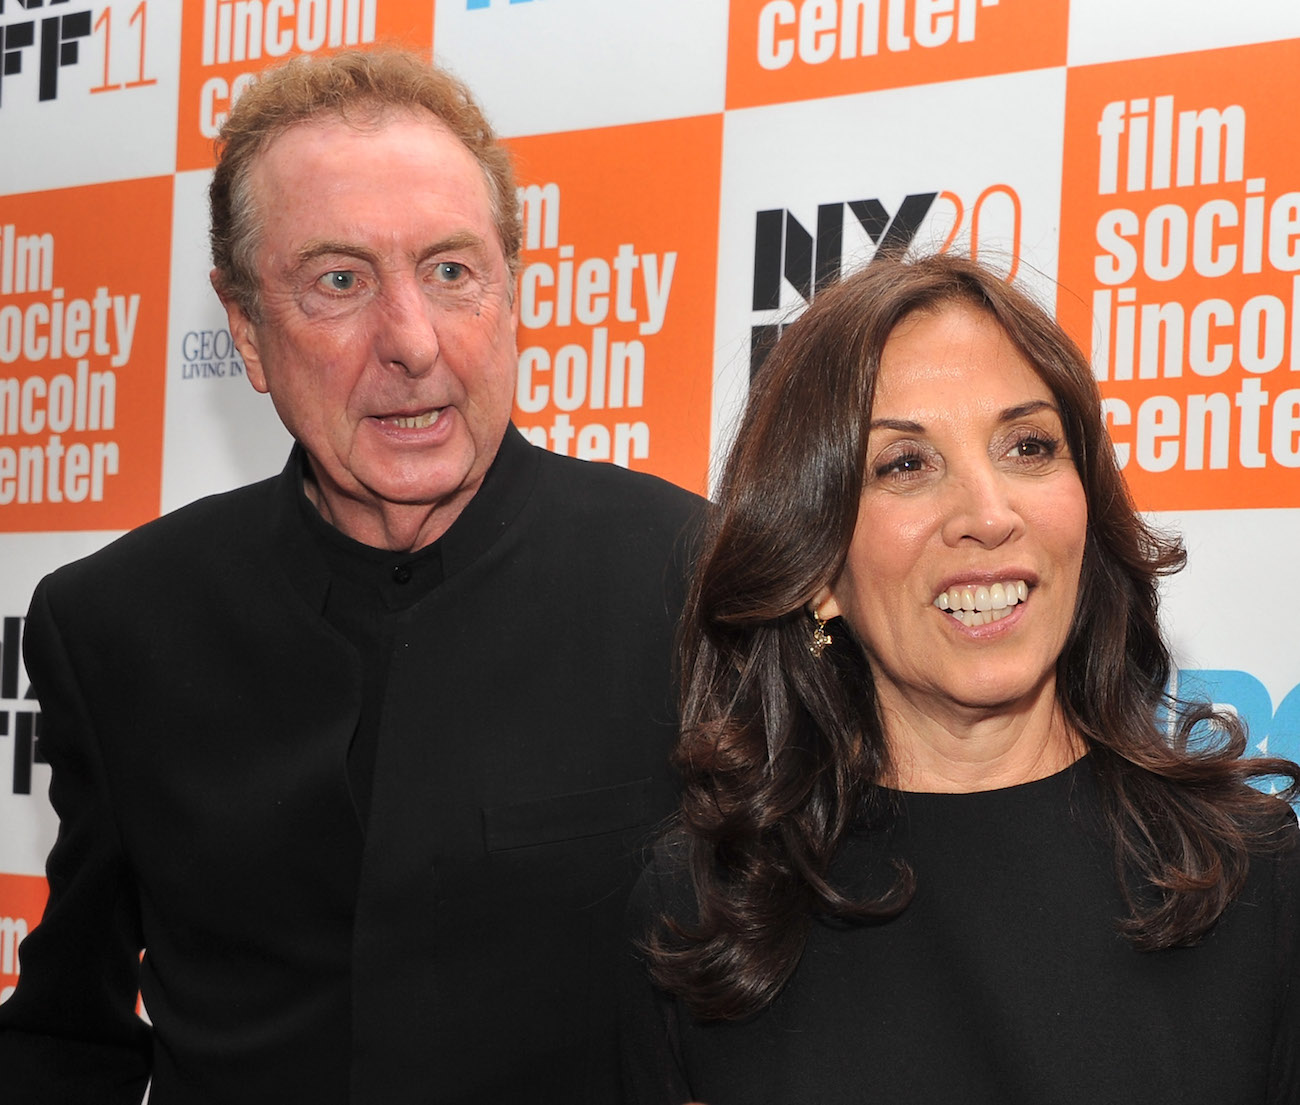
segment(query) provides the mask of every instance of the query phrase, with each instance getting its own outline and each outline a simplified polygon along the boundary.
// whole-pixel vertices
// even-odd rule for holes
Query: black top
[[[847,886],[881,885],[893,857],[908,861],[918,886],[911,905],[890,922],[860,928],[814,922],[803,958],[789,983],[768,1010],[744,1022],[702,1024],[650,986],[640,963],[631,960],[624,990],[625,1072],[632,1102],[671,1105],[697,1100],[713,1105],[862,1105],[877,1102],[893,1105],[1099,1105],[1120,1102],[1144,1105],[1293,1105],[1300,1100],[1300,849],[1253,861],[1247,888],[1201,945],[1147,954],[1133,950],[1115,927],[1124,910],[1100,821],[1097,784],[1086,758],[1057,776],[980,794],[898,794],[898,814],[878,830],[853,833],[832,868],[833,881]],[[644,932],[661,911],[690,916],[691,892],[670,844],[661,845],[630,906],[634,933]]]

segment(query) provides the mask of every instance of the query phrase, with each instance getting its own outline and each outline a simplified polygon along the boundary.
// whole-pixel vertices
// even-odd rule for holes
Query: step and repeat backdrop
[[[385,41],[429,49],[474,88],[517,158],[526,231],[515,421],[533,441],[559,452],[651,471],[703,492],[746,393],[757,349],[832,278],[890,245],[970,251],[1036,291],[1091,354],[1117,452],[1141,506],[1187,539],[1191,566],[1166,587],[1166,620],[1177,650],[1179,692],[1205,693],[1245,717],[1257,747],[1300,758],[1300,647],[1288,600],[1263,611],[1256,593],[1264,582],[1294,595],[1300,551],[1300,141],[1300,4],[1293,0],[544,0],[0,0],[0,887],[0,1001],[17,981],[17,944],[44,906],[43,858],[54,838],[39,714],[21,663],[23,614],[43,573],[182,503],[278,472],[290,443],[266,400],[250,388],[207,280],[205,197],[215,135],[232,102],[263,67],[292,55]]]

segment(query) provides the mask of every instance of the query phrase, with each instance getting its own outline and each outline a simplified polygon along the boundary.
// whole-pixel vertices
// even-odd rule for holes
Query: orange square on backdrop
[[[17,948],[22,939],[34,928],[41,918],[49,894],[45,877],[0,873],[0,996],[18,981],[18,967]]]
[[[1068,0],[731,0],[728,46],[726,106],[732,109],[1065,65],[1068,24]]]
[[[168,176],[17,195],[0,198],[0,532],[126,530],[154,517],[159,511],[173,180]]]
[[[511,139],[524,203],[525,248],[520,283],[520,362],[514,419],[532,440],[559,452],[651,472],[701,493],[707,480],[722,128],[721,115]]]
[[[1126,478],[1142,508],[1156,510],[1296,507],[1300,501],[1300,263],[1300,169],[1289,112],[1277,110],[1300,95],[1297,43],[1288,41],[1082,67],[1068,71],[1058,301],[1059,319],[1091,357]]]
[[[181,28],[177,157],[177,171],[211,168],[214,163],[213,140],[243,86],[263,69],[303,53],[328,53],[378,42],[400,44],[428,52],[432,42],[434,4],[428,0],[323,0],[310,4],[245,4],[227,0],[185,0]]]

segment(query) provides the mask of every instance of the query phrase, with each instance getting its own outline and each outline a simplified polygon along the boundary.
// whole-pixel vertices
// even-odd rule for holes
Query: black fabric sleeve
[[[624,956],[620,984],[620,1045],[626,1105],[681,1105],[693,1099],[681,1062],[677,1001],[652,985],[641,945],[653,928],[657,927],[666,907],[660,878],[663,859],[662,845],[653,861],[642,874],[630,898],[627,913],[627,950]]]
[[[135,1013],[142,939],[138,902],[113,813],[91,717],[54,618],[47,579],[37,589],[28,615],[24,648],[27,668],[41,706],[40,746],[52,769],[50,800],[60,820],[57,838],[46,865],[50,895],[41,921],[20,946],[21,971],[15,993],[0,1008],[0,1064],[8,1100],[35,1105],[138,1105],[148,1082],[151,1050],[150,1029]]]

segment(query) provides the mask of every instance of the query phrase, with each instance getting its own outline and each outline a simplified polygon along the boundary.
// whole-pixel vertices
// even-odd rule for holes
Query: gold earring
[[[815,624],[811,641],[807,648],[815,658],[820,658],[825,648],[833,642],[833,638],[825,631],[826,622],[820,616],[816,610],[811,610],[810,614]]]

